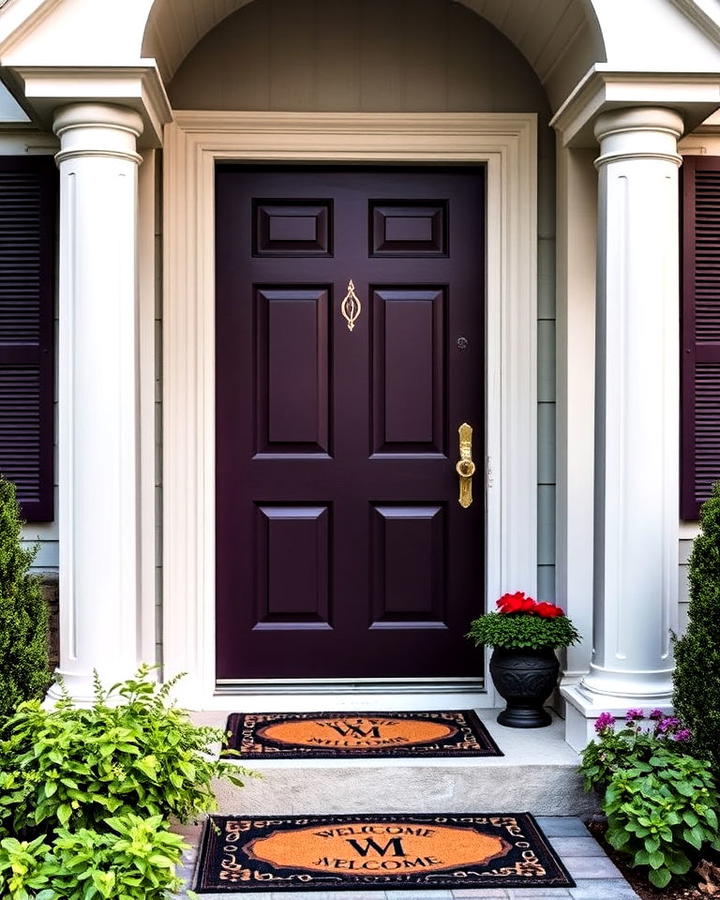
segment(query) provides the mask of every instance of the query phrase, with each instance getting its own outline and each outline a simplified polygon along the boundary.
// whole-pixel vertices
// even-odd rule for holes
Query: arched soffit
[[[531,65],[545,89],[554,108],[559,104],[578,80],[593,64],[606,59],[601,32],[590,0],[452,0],[460,3],[489,22],[511,41]],[[155,0],[148,18],[143,41],[142,55],[155,58],[165,81],[170,81],[182,62],[195,45],[220,22],[254,0]],[[405,15],[412,16],[412,5],[423,0],[393,0],[403,6]],[[388,0],[377,0],[378,16],[382,14]]]
[[[209,32],[189,53],[166,88],[172,105],[175,109],[372,112],[537,112],[541,122],[549,122],[549,100],[534,70],[509,39],[481,17],[453,0],[415,0],[411,19],[400,4],[389,4],[379,16],[377,0],[353,0],[350,4],[327,0],[257,0],[234,12]]]

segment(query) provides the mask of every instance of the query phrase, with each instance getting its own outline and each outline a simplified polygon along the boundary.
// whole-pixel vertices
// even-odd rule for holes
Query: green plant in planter
[[[543,709],[543,704],[555,688],[560,666],[553,650],[568,646],[580,640],[577,630],[561,608],[552,603],[538,602],[521,592],[503,595],[497,602],[498,610],[481,615],[472,621],[468,636],[477,646],[486,645],[495,648],[490,660],[490,671],[497,691],[507,702],[507,707],[497,717],[498,722],[509,727],[533,728],[549,725],[552,717]]]
[[[22,524],[14,485],[0,476],[0,720],[10,714],[21,701],[43,696],[51,681],[48,657],[48,609],[41,592],[40,580],[28,572],[37,551],[23,548],[21,541]]]
[[[102,828],[109,818],[135,814],[187,821],[214,807],[213,778],[224,778],[240,787],[248,771],[217,759],[217,751],[225,736],[222,730],[193,725],[185,711],[168,704],[168,695],[177,679],[160,686],[150,678],[150,667],[142,666],[136,677],[105,691],[97,684],[95,704],[89,709],[75,709],[68,700],[61,701],[53,710],[44,709],[37,700],[21,704],[15,714],[0,726],[0,838],[7,836],[30,840],[58,829]]]
[[[716,766],[720,766],[720,481],[714,485],[711,497],[703,504],[700,513],[701,532],[694,542],[688,568],[690,600],[688,610],[688,626],[685,635],[674,640],[675,661],[673,707],[693,732],[692,752],[701,758],[713,760]]]
[[[555,649],[567,647],[580,640],[580,636],[570,620],[556,604],[537,602],[519,592],[504,595],[497,601],[498,611],[493,611],[482,615],[472,621],[468,635],[477,646],[484,645],[508,649]]]

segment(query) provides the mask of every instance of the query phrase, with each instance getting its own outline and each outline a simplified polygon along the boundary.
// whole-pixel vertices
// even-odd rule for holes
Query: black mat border
[[[391,718],[399,713],[410,716],[414,713],[431,714],[453,713],[465,715],[470,725],[478,732],[483,732],[490,749],[486,752],[479,752],[471,750],[424,751],[421,746],[410,752],[408,747],[395,750],[384,748],[361,750],[335,750],[281,751],[276,755],[264,753],[242,753],[235,751],[227,754],[221,753],[222,759],[240,761],[251,760],[354,759],[387,758],[401,759],[428,758],[492,758],[505,756],[490,733],[474,709],[432,710],[377,711],[339,710],[306,713],[284,712],[230,713],[226,722],[225,731],[237,732],[230,723],[235,719],[247,715],[262,715],[292,718],[296,718],[300,715],[316,717],[371,716]]]
[[[246,818],[260,819],[283,818],[316,818],[358,820],[366,819],[371,821],[379,817],[392,818],[396,816],[429,817],[440,815],[450,817],[482,816],[486,817],[515,816],[525,816],[535,832],[535,838],[553,858],[556,866],[565,879],[566,883],[531,885],[528,878],[508,876],[508,880],[490,882],[485,885],[470,885],[459,880],[442,884],[427,885],[406,883],[394,887],[385,882],[374,885],[370,883],[341,885],[330,888],[320,885],[308,888],[294,883],[284,886],[274,885],[268,893],[326,893],[360,891],[384,891],[475,890],[481,891],[501,887],[534,890],[572,888],[577,886],[559,854],[538,824],[533,814],[529,812],[463,812],[449,813],[444,811],[437,813],[353,813],[273,815],[239,814],[229,815],[209,814],[204,823],[190,889],[199,894],[244,894],[263,893],[263,888],[256,884],[249,888],[226,887],[218,886],[203,889],[199,884],[203,864],[214,839],[218,837],[212,826],[213,821],[223,822],[231,819]]]

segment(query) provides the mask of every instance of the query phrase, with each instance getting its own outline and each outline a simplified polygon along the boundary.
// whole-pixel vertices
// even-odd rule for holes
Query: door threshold
[[[484,679],[470,678],[446,679],[441,680],[417,678],[418,679],[287,679],[242,679],[236,680],[224,679],[216,681],[215,696],[259,694],[287,694],[292,695],[315,694],[420,694],[475,693],[484,692]]]
[[[362,711],[410,711],[414,710],[488,708],[494,705],[494,692],[488,693],[482,679],[448,679],[440,681],[428,679],[368,680],[339,679],[335,680],[224,680],[217,683],[212,701],[212,708],[244,712],[308,712],[341,710]]]

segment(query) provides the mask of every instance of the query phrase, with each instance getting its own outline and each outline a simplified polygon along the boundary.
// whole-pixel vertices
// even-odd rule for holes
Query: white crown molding
[[[422,135],[446,135],[511,134],[528,129],[530,120],[535,114],[491,113],[429,113],[297,112],[234,112],[219,110],[202,110],[198,111],[174,110],[174,120],[185,134],[210,133],[215,135],[238,134],[255,134],[262,135],[285,134],[329,136],[362,134],[375,136]],[[427,147],[429,154],[437,154],[437,147],[433,143]],[[483,128],[479,127],[478,120],[482,120]]]
[[[66,104],[82,102],[113,103],[135,109],[143,118],[144,130],[139,147],[161,146],[164,125],[172,120],[172,111],[158,70],[153,60],[141,60],[140,64],[104,66],[61,66],[17,65],[12,70],[23,85],[23,94],[40,124],[46,128],[50,127],[55,109]]]
[[[559,131],[566,146],[593,147],[598,144],[593,132],[593,123],[599,114],[614,109],[637,106],[667,107],[676,110],[683,118],[686,132],[694,129],[720,106],[720,75],[717,71],[697,72],[680,72],[615,71],[597,63],[581,80],[549,123]]]

